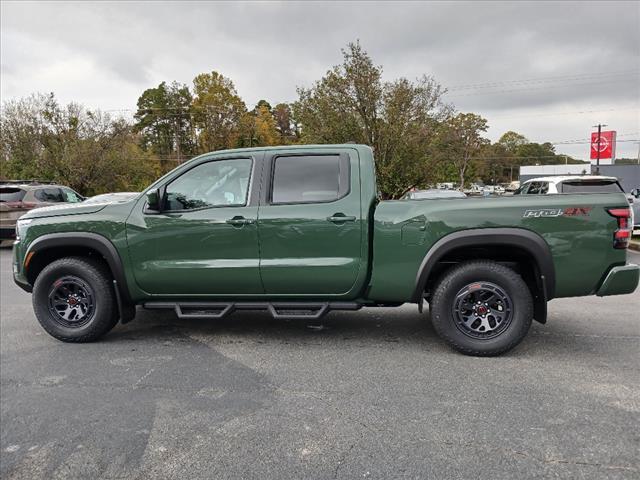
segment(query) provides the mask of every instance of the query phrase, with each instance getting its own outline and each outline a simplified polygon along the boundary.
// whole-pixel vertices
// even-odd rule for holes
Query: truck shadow
[[[292,320],[274,319],[266,312],[237,312],[223,319],[178,319],[171,311],[157,311],[139,310],[135,320],[126,325],[119,325],[100,341],[105,342],[133,341],[146,343],[164,342],[177,338],[184,342],[197,341],[211,342],[215,344],[257,344],[306,346],[321,345],[328,347],[361,348],[414,348],[435,353],[447,353],[459,355],[439,338],[431,324],[428,311],[421,314],[413,304],[397,308],[374,308],[353,312],[333,312],[320,320]],[[557,358],[570,359],[576,356],[611,357],[624,357],[627,347],[635,344],[627,340],[619,341],[604,335],[586,335],[582,324],[551,321],[544,326],[534,321],[528,335],[518,347],[499,358],[538,358],[543,354],[546,359]]]
[[[248,342],[263,343],[272,342],[300,344],[343,341],[347,342],[374,343],[414,343],[421,346],[425,343],[440,343],[428,317],[428,312],[419,313],[414,305],[398,308],[384,308],[366,309],[356,312],[332,312],[319,320],[293,320],[275,319],[266,312],[236,312],[222,319],[178,319],[171,311],[151,311],[139,309],[135,320],[126,325],[120,325],[102,340],[105,341],[118,341],[118,339],[149,339],[157,335],[164,337],[171,331],[189,336],[206,337],[217,337],[223,342]]]

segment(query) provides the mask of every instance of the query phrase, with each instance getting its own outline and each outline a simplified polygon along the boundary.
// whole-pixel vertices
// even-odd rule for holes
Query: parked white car
[[[576,176],[554,176],[534,178],[521,183],[520,187],[513,193],[522,195],[541,194],[578,193],[601,193],[624,192],[616,177],[589,175],[578,175]]]
[[[632,209],[632,222],[636,231],[637,222],[640,222],[640,216],[638,210],[638,203],[640,200],[637,196],[638,190],[633,191],[629,194],[625,193],[617,178],[608,176],[586,175],[580,175],[576,176],[557,176],[541,177],[528,180],[522,183],[519,189],[514,192],[514,195],[531,195],[569,193],[609,193],[620,192],[625,194]]]

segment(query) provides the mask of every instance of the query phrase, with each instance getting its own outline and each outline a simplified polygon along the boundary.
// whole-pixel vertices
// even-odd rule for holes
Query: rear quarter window
[[[20,202],[25,197],[26,191],[20,188],[10,187],[0,187],[0,202]]]
[[[601,181],[566,181],[561,183],[561,193],[616,193],[623,192],[623,190],[617,181],[611,181],[603,180]]]

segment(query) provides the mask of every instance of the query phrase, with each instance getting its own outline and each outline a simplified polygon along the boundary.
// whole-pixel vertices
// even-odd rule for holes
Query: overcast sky
[[[329,67],[341,61],[340,48],[358,38],[377,64],[383,65],[386,79],[432,75],[449,90],[447,98],[460,111],[481,113],[490,123],[489,138],[496,140],[506,130],[516,130],[533,141],[562,142],[587,139],[594,123],[606,123],[619,134],[618,157],[637,157],[640,137],[640,2],[576,2],[370,3],[319,3],[121,2],[89,3],[1,2],[1,101],[38,92],[54,92],[62,102],[76,101],[101,110],[133,110],[142,91],[165,80],[190,84],[196,74],[215,70],[231,78],[249,107],[263,97],[273,104],[296,99],[296,86],[309,86],[323,75]],[[557,144],[557,151],[587,159],[588,144]]]

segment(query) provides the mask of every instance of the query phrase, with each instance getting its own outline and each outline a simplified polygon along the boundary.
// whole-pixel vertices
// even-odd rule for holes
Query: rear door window
[[[566,181],[561,183],[561,193],[614,193],[623,192],[623,190],[617,181],[607,180],[579,180],[575,181]]]
[[[514,195],[526,194],[529,185],[530,184],[526,183],[519,186],[514,193]]]
[[[20,188],[10,187],[2,187],[0,190],[0,202],[20,202],[25,197],[26,191]]]
[[[307,155],[303,156],[276,156],[273,173],[272,193],[271,204],[325,203],[334,201],[345,196],[349,191],[349,161],[347,155]]]
[[[62,192],[60,188],[43,188],[35,191],[34,195],[36,199],[42,202],[55,203],[60,203],[65,202]]]

